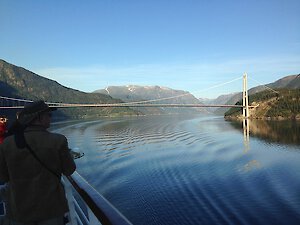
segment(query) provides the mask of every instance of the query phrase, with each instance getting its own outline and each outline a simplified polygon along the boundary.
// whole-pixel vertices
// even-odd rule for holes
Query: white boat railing
[[[0,224],[3,224],[4,218],[6,214],[6,209],[4,201],[4,194],[6,186],[5,184],[1,182],[0,185]]]
[[[68,225],[132,225],[112,204],[101,195],[83,178],[76,172],[70,176],[66,177],[65,175],[63,178],[63,183],[65,187],[66,196],[68,201],[69,208],[68,219]]]

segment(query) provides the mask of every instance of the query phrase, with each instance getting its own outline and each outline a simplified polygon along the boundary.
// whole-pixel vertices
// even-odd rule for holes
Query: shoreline
[[[279,116],[277,117],[255,117],[251,116],[247,119],[253,120],[257,120],[270,121],[300,121],[300,116],[286,117]],[[224,119],[229,120],[235,120],[242,121],[244,118],[241,116],[224,116]]]

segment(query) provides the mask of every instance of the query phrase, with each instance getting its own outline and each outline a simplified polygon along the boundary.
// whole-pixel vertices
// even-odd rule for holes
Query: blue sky
[[[218,85],[242,76],[245,71],[253,80],[249,80],[249,87],[258,85],[254,80],[263,84],[272,82],[284,76],[300,73],[300,0],[294,0],[218,0],[93,0],[54,0],[48,1],[24,0],[0,0],[0,58],[30,70],[40,75],[57,81],[62,85],[83,91],[90,92],[111,85],[158,85],[188,91],[198,97],[213,98],[223,94],[242,90],[242,79],[223,86]],[[218,88],[209,89],[214,86]]]

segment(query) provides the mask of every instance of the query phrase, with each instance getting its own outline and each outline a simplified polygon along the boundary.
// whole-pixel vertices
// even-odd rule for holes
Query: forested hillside
[[[300,119],[300,89],[289,89],[285,88],[283,89],[276,89],[277,92],[273,92],[269,90],[260,92],[249,96],[249,105],[258,105],[258,107],[250,110],[250,117],[252,118],[265,119],[263,118],[284,119]],[[237,108],[233,108],[225,113],[225,117],[241,117],[242,113],[242,109]],[[242,105],[241,100],[235,104]]]
[[[282,78],[271,83],[264,85],[262,85],[249,89],[248,93],[249,95],[250,96],[260,92],[268,90],[270,91],[271,90],[267,88],[278,89],[285,89],[283,88],[290,89],[299,89],[300,87],[300,76],[299,74],[297,75],[289,75]],[[234,95],[225,103],[223,104],[231,105],[235,104],[242,99],[242,92],[241,92]],[[227,110],[224,108],[218,108],[215,113],[220,115],[224,115],[224,114]]]
[[[114,99],[107,95],[96,93],[85,93],[80,91],[65,87],[55,81],[45,78],[23,68],[15,66],[0,59],[0,95],[16,98],[28,99],[33,100],[42,99],[49,102],[78,103],[112,103],[121,102],[120,100]],[[138,113],[128,108],[73,108],[71,109],[61,109],[56,115],[56,117],[61,119],[66,118],[87,118],[105,116],[130,115]]]

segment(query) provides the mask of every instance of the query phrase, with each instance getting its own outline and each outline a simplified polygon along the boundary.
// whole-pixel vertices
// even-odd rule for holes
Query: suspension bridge
[[[222,84],[216,85],[207,89],[215,88],[229,83],[239,79],[243,78],[243,104],[241,105],[210,104],[164,104],[152,103],[155,102],[171,99],[183,97],[183,96],[190,95],[190,93],[183,94],[175,96],[163,98],[149,100],[132,102],[120,103],[96,104],[69,103],[53,102],[46,102],[50,107],[63,108],[89,107],[170,107],[179,108],[183,107],[188,108],[197,108],[214,107],[218,108],[222,107],[231,108],[243,108],[243,117],[248,119],[249,115],[249,108],[254,108],[259,106],[252,106],[248,104],[247,76],[244,72],[243,76],[228,82]],[[0,96],[0,109],[22,109],[28,103],[32,102],[32,100],[15,98],[4,96]]]

